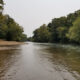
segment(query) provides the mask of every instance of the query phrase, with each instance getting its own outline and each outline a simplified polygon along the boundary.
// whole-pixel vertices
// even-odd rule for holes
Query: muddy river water
[[[4,50],[0,51],[0,80],[80,80],[80,47],[76,46],[66,45],[57,44],[43,43],[36,43],[28,42],[28,43],[23,45],[17,46],[7,46],[11,49],[9,50]]]

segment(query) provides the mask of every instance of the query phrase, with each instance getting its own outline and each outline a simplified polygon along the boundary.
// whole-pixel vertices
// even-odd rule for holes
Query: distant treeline
[[[41,27],[37,29],[32,33],[34,34],[32,38],[28,38],[31,40],[35,42],[46,42],[61,43],[75,43],[80,44],[80,10],[76,11],[73,13],[68,14],[70,15],[59,17],[61,18],[56,18],[52,19],[52,20],[48,25],[44,24],[41,26],[39,26]]]
[[[4,1],[2,0],[0,0],[0,39],[2,39],[10,41],[26,41],[27,40],[27,36],[24,34],[22,33],[24,32],[22,27],[17,23],[13,20],[15,19],[12,19],[9,15],[5,15],[3,14],[4,6]]]

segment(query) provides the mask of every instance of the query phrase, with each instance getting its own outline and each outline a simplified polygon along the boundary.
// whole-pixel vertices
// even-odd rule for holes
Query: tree
[[[18,25],[20,24],[14,23],[9,23],[8,26],[7,39],[8,40],[13,41],[11,40],[16,41],[21,41],[23,30],[23,28]]]
[[[67,27],[63,26],[64,27],[58,27],[57,29],[58,33],[58,37],[60,41],[60,43],[64,43],[68,42],[68,40],[66,36],[67,31],[68,31]]]
[[[26,34],[22,34],[21,39],[20,41],[25,42],[23,41],[27,41],[27,35]]]
[[[48,30],[47,26],[44,24],[39,28],[37,29],[33,32],[34,34],[33,39],[35,40],[33,41],[40,42],[48,42],[49,41],[50,33]]]
[[[13,19],[8,15],[3,15],[2,10],[3,12],[4,6],[4,1],[2,0],[0,0],[0,39],[3,39],[11,41],[22,41],[26,40],[27,37],[28,36],[22,33],[24,32],[22,27],[17,23],[16,23],[14,19]]]
[[[6,19],[5,15],[4,17],[3,14],[0,14],[0,39],[5,39],[6,37],[7,32],[8,28],[5,21]]]
[[[0,23],[0,39],[6,39],[6,36],[8,28],[5,24],[3,24],[1,25]]]
[[[0,0],[0,14],[2,14],[4,7],[4,1],[2,0]]]
[[[60,42],[60,40],[58,28],[62,26],[68,26],[67,23],[67,18],[63,16],[63,17],[58,18],[54,18],[51,23],[48,24],[49,31],[51,32],[51,40],[49,41],[54,42]]]
[[[59,18],[55,18],[52,20],[53,21],[49,23],[48,26],[50,33],[51,31],[51,36],[50,41],[53,42],[59,42],[57,43],[62,42],[68,42],[69,40],[67,36],[66,35],[68,32],[70,27],[73,26],[73,23],[77,18],[78,17],[80,16],[80,10],[76,11],[74,13],[70,13],[67,17],[64,16]]]
[[[78,17],[73,24],[74,25],[70,28],[68,33],[67,36],[69,39],[74,41],[80,43],[80,17]]]

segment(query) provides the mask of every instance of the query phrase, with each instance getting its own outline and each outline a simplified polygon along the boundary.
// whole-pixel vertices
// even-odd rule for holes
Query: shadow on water
[[[19,50],[20,46],[4,46],[8,48],[5,50],[1,50],[0,53],[0,80],[7,80],[7,77],[11,75],[8,75],[7,73],[10,69],[16,62],[17,61],[18,61],[21,56],[20,53],[20,48]],[[4,47],[3,45],[2,47]],[[5,77],[4,78],[4,76],[5,76]]]

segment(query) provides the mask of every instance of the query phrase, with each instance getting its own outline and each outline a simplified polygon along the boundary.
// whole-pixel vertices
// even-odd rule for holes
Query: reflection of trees
[[[48,57],[48,58],[50,62],[54,62],[54,64],[61,65],[62,65],[73,71],[76,71],[80,73],[80,51],[77,50],[76,47],[74,47],[75,49],[70,48],[58,47],[55,46],[51,48],[47,48],[46,51],[49,53],[50,57]],[[58,44],[58,46],[59,46],[59,45]],[[80,49],[80,48],[79,47],[79,49]]]
[[[4,77],[7,73],[8,71],[11,67],[11,65],[12,67],[19,58],[20,56],[19,50],[20,52],[19,48],[18,50],[16,49],[14,50],[10,50],[0,51],[0,79],[4,78]]]

